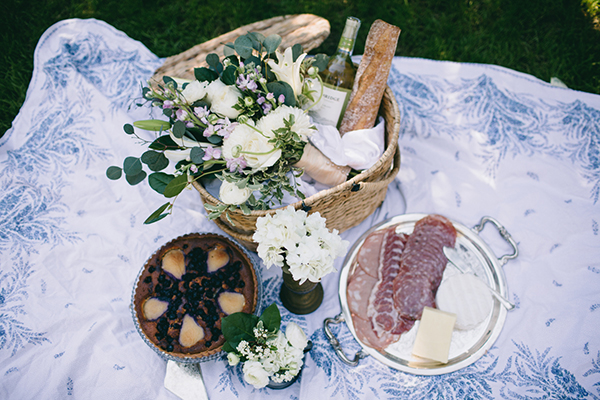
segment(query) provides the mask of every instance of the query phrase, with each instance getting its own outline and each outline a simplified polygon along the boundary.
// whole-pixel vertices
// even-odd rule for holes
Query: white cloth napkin
[[[336,127],[314,123],[318,130],[310,138],[312,144],[316,147],[333,162],[340,166],[349,166],[357,170],[364,170],[373,166],[381,157],[384,151],[385,142],[384,138],[385,120],[380,116],[377,125],[370,129],[351,131],[341,136]]]

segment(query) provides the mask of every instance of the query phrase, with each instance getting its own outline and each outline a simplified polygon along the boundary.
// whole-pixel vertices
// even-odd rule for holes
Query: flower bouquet
[[[258,218],[253,239],[258,245],[257,252],[260,257],[268,268],[274,265],[281,267],[283,272],[284,284],[281,289],[280,296],[285,307],[294,313],[305,314],[314,311],[321,303],[323,296],[322,286],[319,281],[326,275],[335,271],[334,260],[346,253],[349,242],[341,239],[336,229],[329,231],[326,226],[326,220],[318,212],[308,215],[304,210],[295,210],[292,206],[276,210],[273,214]]]
[[[280,330],[281,320],[280,312],[276,304],[272,304],[264,310],[260,317],[239,312],[230,315],[222,319],[222,331],[226,340],[222,349],[228,353],[227,359],[230,365],[234,366],[241,362],[243,366],[244,380],[256,388],[262,388],[266,386],[277,388],[285,386],[294,382],[300,372],[303,365],[304,352],[311,350],[312,344],[308,341],[304,332],[298,325],[292,322],[288,323],[285,333]]]
[[[277,35],[266,36],[255,32],[241,36],[225,46],[224,59],[213,53],[205,57],[208,67],[196,68],[194,72],[196,79],[191,81],[165,76],[162,82],[152,82],[142,89],[143,99],[152,106],[160,109],[167,120],[158,119],[139,121],[124,126],[124,132],[138,139],[149,148],[139,157],[126,157],[122,167],[112,166],[107,169],[109,179],[118,179],[124,174],[128,183],[135,185],[148,178],[149,185],[169,200],[148,217],[144,223],[152,223],[160,220],[172,212],[174,200],[183,190],[202,178],[215,178],[221,181],[219,196],[222,204],[216,205],[205,204],[210,220],[240,208],[245,215],[254,210],[267,210],[281,205],[286,192],[299,200],[305,197],[299,189],[298,179],[304,171],[294,165],[301,159],[306,144],[314,129],[306,111],[319,100],[321,93],[313,88],[319,80],[317,72],[328,61],[325,55],[307,58],[300,45],[288,48],[281,54],[277,49],[282,39]],[[136,129],[156,132],[150,141],[137,133]],[[144,166],[152,172],[148,175],[144,170]],[[170,164],[174,164],[174,168],[167,172]]]

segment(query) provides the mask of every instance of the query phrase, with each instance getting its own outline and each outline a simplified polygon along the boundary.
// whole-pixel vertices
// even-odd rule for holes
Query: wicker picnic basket
[[[389,85],[385,90],[379,113],[385,119],[385,149],[381,158],[373,166],[343,183],[292,204],[295,209],[303,209],[310,213],[319,212],[326,220],[327,227],[342,232],[357,225],[374,212],[385,199],[389,183],[393,181],[399,171],[400,163],[400,153],[398,147],[400,120],[399,107]],[[301,42],[306,51],[318,46],[329,33],[329,23],[319,17],[304,14],[299,16],[278,17],[236,29],[237,35],[252,31],[260,31],[265,24],[272,30],[276,30],[286,43],[290,42],[288,36],[297,36],[294,43]],[[276,210],[253,211],[249,214],[245,214],[239,209],[213,220],[219,227],[251,251],[256,251],[257,244],[253,242],[252,236],[256,228],[256,220],[268,214],[273,214]],[[155,73],[155,77],[165,75],[185,77],[193,64],[200,65],[199,58],[193,55],[208,51],[202,44],[187,51],[185,57],[168,61]],[[215,206],[224,204],[208,192],[200,182],[193,182],[193,186],[197,189],[203,203]],[[280,26],[289,26],[288,21],[295,21],[291,30]],[[214,44],[210,46],[222,44],[226,41],[213,39]],[[308,24],[314,28],[308,30],[304,24]],[[297,35],[299,30],[305,33]],[[273,25],[281,25],[274,29]],[[295,19],[302,16],[301,20]],[[222,36],[233,35],[230,33]],[[310,35],[304,34],[310,31]],[[324,30],[328,31],[323,35]]]

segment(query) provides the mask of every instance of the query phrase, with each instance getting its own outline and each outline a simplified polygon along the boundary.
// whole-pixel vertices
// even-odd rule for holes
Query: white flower
[[[165,149],[164,154],[171,162],[176,163],[183,160],[188,160],[189,162],[190,158],[191,148],[186,148],[188,149],[178,150],[166,150]]]
[[[242,97],[242,93],[234,86],[230,85],[226,85],[218,79],[216,79],[207,86],[207,98],[211,104],[211,111],[231,119],[237,118],[240,112],[232,107],[237,104],[239,98]]]
[[[246,187],[247,188],[240,189],[236,184],[231,182],[223,181],[220,188],[219,197],[222,202],[226,204],[238,205],[245,203],[252,193],[252,190]]]
[[[292,131],[297,133],[305,141],[313,134],[314,130],[309,117],[303,110],[299,108],[282,105],[259,120],[256,127],[261,130],[267,136],[272,137],[275,135],[274,131],[284,127],[284,119],[289,120],[291,114],[294,118],[294,123],[291,128]]]
[[[302,92],[302,79],[300,73],[300,69],[302,62],[306,56],[305,52],[299,56],[295,62],[293,60],[293,55],[292,48],[290,47],[285,50],[283,54],[276,50],[276,54],[278,61],[276,64],[274,60],[269,60],[268,63],[278,80],[288,83],[292,88],[296,97],[298,97]]]
[[[301,350],[305,349],[308,343],[305,333],[299,325],[293,322],[289,322],[286,328],[285,336],[288,342],[294,347]]]
[[[228,362],[230,366],[234,366],[238,364],[240,362],[240,358],[239,357],[236,353],[230,352],[227,356]]]
[[[203,99],[207,94],[207,90],[208,82],[202,82],[195,80],[186,85],[182,92],[183,96],[189,104],[193,104],[195,101]]]
[[[269,382],[269,373],[265,370],[260,362],[256,361],[248,361],[244,363],[243,368],[244,378],[246,382],[252,385],[257,389],[265,387]]]
[[[253,128],[245,124],[238,124],[231,133],[228,138],[223,141],[223,157],[227,160],[239,157],[241,154],[246,161],[247,166],[251,167],[253,172],[263,170],[273,165],[281,156],[281,150],[274,148],[273,144],[268,142],[268,138]]]

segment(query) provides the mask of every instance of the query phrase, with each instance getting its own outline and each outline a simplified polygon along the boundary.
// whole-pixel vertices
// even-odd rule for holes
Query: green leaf
[[[161,172],[157,172],[149,175],[148,180],[150,187],[160,194],[164,194],[165,189],[170,182],[175,178],[175,176]]]
[[[222,66],[218,55],[214,53],[211,53],[206,56],[206,63],[217,71],[219,66],[222,68]]]
[[[236,55],[235,50],[234,44],[230,42],[224,45],[224,56],[228,58]]]
[[[126,157],[123,164],[123,169],[126,175],[129,175],[134,176],[139,174],[142,170],[142,164],[140,159],[135,157]]]
[[[225,317],[221,321],[221,330],[227,342],[235,349],[241,340],[252,341],[256,339],[253,334],[253,330],[257,323],[259,318],[255,315],[238,312]]]
[[[119,167],[115,166],[111,166],[107,169],[106,174],[106,175],[109,179],[114,180],[119,180],[122,175],[122,169]]]
[[[322,53],[315,55],[314,60],[315,60],[312,64],[312,66],[317,67],[320,71],[324,71],[327,67],[330,57],[325,54]]]
[[[265,38],[263,44],[268,54],[274,53],[277,49],[281,43],[282,39],[279,35],[273,34]]]
[[[134,134],[134,129],[132,125],[130,124],[125,124],[123,127],[125,133],[129,135]]]
[[[205,67],[201,67],[199,68],[195,68],[194,70],[194,74],[196,79],[201,82],[211,82],[215,80],[219,77],[218,73]]]
[[[222,350],[228,353],[237,351],[236,350],[236,349],[232,347],[229,343],[230,342],[225,342],[222,347]]]
[[[226,85],[231,85],[235,84],[236,78],[236,67],[232,65],[228,65],[223,72],[221,79]]]
[[[298,58],[303,52],[303,49],[301,44],[297,43],[293,45],[292,49],[293,61],[295,62]]]
[[[205,152],[201,147],[197,146],[191,149],[190,154],[190,158],[193,164],[201,164],[205,161],[201,158],[205,156]]]
[[[240,208],[245,215],[250,215],[251,213],[251,211],[247,204],[243,203],[244,204],[240,204]]]
[[[255,66],[260,66],[261,64],[261,60],[257,57],[253,55],[251,56],[245,60],[245,64],[248,65],[251,63],[254,63]]]
[[[140,129],[151,131],[165,131],[171,128],[170,122],[161,120],[152,119],[150,120],[143,120],[137,121],[133,123],[134,126]],[[129,125],[131,128],[133,134],[133,127]]]
[[[222,143],[223,139],[223,137],[215,134],[213,135],[212,135],[207,138],[208,142],[214,145],[219,145]]]
[[[182,192],[184,188],[188,185],[188,178],[186,173],[181,175],[177,176],[166,185],[163,195],[168,198],[171,198],[176,196]]]
[[[179,87],[178,86],[176,81],[172,78],[168,76],[163,76],[163,81],[165,84],[166,85],[170,83],[172,83],[175,88]]]
[[[244,36],[240,36],[235,40],[234,45],[236,52],[244,59],[245,59],[251,56],[253,51],[253,46],[252,39],[245,35]]]
[[[157,152],[152,150],[149,150],[142,154],[141,159],[142,162],[148,165],[149,169],[153,171],[160,171],[164,169],[169,165],[169,161],[165,155],[161,152]]]
[[[184,122],[177,120],[173,125],[173,130],[172,128],[173,135],[177,138],[181,138],[183,137],[185,133],[186,127]]]
[[[133,186],[138,184],[146,178],[146,171],[142,171],[136,175],[132,175],[126,174],[126,179],[129,184]]]
[[[171,135],[163,135],[158,138],[152,143],[149,146],[150,149],[162,151],[167,150],[174,150],[179,149],[179,146],[174,142],[170,136]]]
[[[168,208],[170,208],[171,204],[172,203],[167,202],[160,207],[149,216],[144,222],[144,224],[150,224],[159,221],[168,215],[168,213],[162,213]]]
[[[279,330],[281,322],[281,317],[280,312],[275,302],[268,307],[264,310],[259,320],[263,321],[264,326],[268,331],[273,332]]]
[[[282,94],[285,96],[285,104],[292,107],[296,106],[296,101],[294,93],[292,87],[288,83],[281,81],[275,82],[269,82],[267,85],[268,90],[273,93],[276,99]]]

